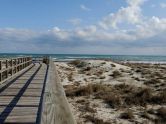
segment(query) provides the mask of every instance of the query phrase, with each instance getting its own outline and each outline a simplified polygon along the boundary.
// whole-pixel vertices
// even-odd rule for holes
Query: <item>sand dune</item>
[[[69,63],[61,62],[56,62],[57,69],[63,85],[66,91],[66,94],[74,115],[76,119],[78,124],[110,124],[115,123],[119,124],[121,123],[125,124],[136,123],[157,123],[159,122],[164,123],[166,120],[166,74],[166,65],[152,64],[130,63],[123,63],[119,64],[111,61],[101,60],[85,60],[83,61],[77,60]]]

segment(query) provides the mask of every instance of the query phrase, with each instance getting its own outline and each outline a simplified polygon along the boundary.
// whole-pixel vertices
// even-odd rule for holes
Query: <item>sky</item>
[[[166,0],[0,0],[0,53],[42,53],[65,54],[109,54],[132,55],[166,55]]]

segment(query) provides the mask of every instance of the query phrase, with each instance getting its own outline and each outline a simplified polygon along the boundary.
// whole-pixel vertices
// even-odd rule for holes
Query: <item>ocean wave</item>
[[[147,64],[145,63],[150,64],[166,64],[166,61],[122,61],[125,63],[142,63]]]
[[[91,58],[97,58],[95,57],[90,57],[86,56],[82,57],[83,56],[77,57],[69,56],[65,58],[72,59],[84,59],[88,58],[86,59]]]

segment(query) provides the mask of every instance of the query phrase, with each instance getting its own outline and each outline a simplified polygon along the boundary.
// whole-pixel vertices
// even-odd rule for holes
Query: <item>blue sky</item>
[[[128,54],[161,55],[166,55],[166,1],[164,0],[2,0],[0,3],[0,52],[14,52],[37,53],[67,53],[104,54]]]
[[[3,0],[5,1],[1,1],[0,8],[1,21],[0,26],[5,28],[5,27],[26,28],[30,28],[34,30],[38,29],[39,30],[45,29],[49,29],[55,26],[58,26],[62,28],[73,28],[73,24],[72,26],[69,22],[69,20],[77,18],[84,20],[82,23],[85,25],[86,24],[93,24],[97,21],[101,19],[104,15],[111,13],[109,12],[114,12],[119,9],[122,5],[126,5],[125,4],[124,0],[119,0],[119,2],[113,2],[110,0],[105,0],[105,2],[102,1],[104,0],[83,0],[85,1],[79,0],[29,0]],[[82,6],[86,6],[84,7],[91,9],[89,10],[84,10],[80,7]]]

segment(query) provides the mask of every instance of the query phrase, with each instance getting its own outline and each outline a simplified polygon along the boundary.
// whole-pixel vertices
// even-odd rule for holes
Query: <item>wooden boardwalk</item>
[[[25,68],[16,76],[12,77],[12,79],[8,79],[8,75],[6,77],[8,80],[4,83],[0,85],[0,124],[76,124],[72,114],[69,106],[62,86],[58,78],[58,75],[55,68],[53,61],[50,62],[46,61],[47,65],[41,62],[33,64],[28,65],[28,68],[26,65]],[[24,61],[23,60],[21,65],[16,65],[17,63],[15,62],[16,67],[22,66],[23,68],[22,64],[24,65]],[[4,70],[4,74],[11,74],[5,71]],[[13,71],[10,69],[9,67],[10,71]],[[1,75],[2,77],[2,72]]]
[[[24,72],[21,76],[13,80],[7,84],[1,87],[0,92],[0,124],[7,123],[18,124],[22,123],[22,124],[26,123],[27,124],[33,124],[37,122],[38,120],[38,115],[41,113],[38,113],[40,108],[42,92],[46,76],[47,69],[47,65],[43,64],[34,64],[29,70]]]

